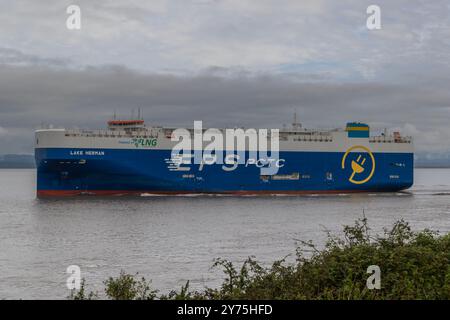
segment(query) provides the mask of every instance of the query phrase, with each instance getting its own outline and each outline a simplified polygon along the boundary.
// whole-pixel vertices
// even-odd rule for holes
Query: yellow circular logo
[[[375,171],[375,159],[371,151],[367,147],[358,145],[350,148],[346,151],[342,159],[342,169],[346,169],[347,158],[349,158],[350,165],[352,170],[352,172],[349,178],[349,181],[354,184],[363,184],[369,181],[372,177]],[[368,164],[368,157],[370,160]],[[351,156],[349,156],[351,152]]]

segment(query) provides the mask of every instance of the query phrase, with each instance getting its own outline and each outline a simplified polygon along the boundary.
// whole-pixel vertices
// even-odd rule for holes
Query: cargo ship
[[[358,122],[348,122],[345,127],[330,130],[307,129],[295,120],[292,125],[279,130],[279,157],[283,161],[275,174],[265,175],[254,162],[247,162],[236,166],[231,170],[223,164],[181,164],[173,161],[172,151],[174,147],[173,133],[177,128],[146,126],[143,118],[129,120],[110,119],[107,129],[91,130],[44,128],[35,131],[35,157],[37,169],[37,197],[48,197],[87,195],[109,196],[132,195],[213,194],[255,195],[343,193],[358,192],[396,192],[412,187],[414,162],[412,137],[403,136],[398,132],[385,131],[372,136],[369,125]],[[193,128],[187,131],[193,133]]]

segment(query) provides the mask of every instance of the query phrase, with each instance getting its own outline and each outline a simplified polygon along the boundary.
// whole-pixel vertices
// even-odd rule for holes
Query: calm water
[[[65,285],[67,265],[78,264],[90,290],[101,290],[103,279],[116,275],[123,269],[131,273],[137,272],[153,281],[154,286],[164,292],[180,286],[189,279],[194,288],[218,285],[222,273],[209,269],[214,258],[221,256],[239,263],[249,256],[254,256],[265,264],[295,252],[296,239],[311,240],[323,245],[326,229],[336,232],[340,231],[343,224],[350,224],[364,212],[374,230],[379,231],[401,217],[409,221],[414,229],[429,228],[445,232],[450,232],[450,169],[418,169],[416,173],[416,183],[409,193],[321,196],[259,197],[145,197],[134,199],[99,199],[35,200],[35,170],[0,170],[0,298],[46,298],[63,299],[69,294]]]

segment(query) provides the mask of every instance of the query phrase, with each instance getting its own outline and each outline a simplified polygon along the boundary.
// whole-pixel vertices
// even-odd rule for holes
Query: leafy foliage
[[[96,293],[92,292],[86,293],[86,290],[85,279],[83,279],[81,280],[80,289],[78,290],[74,290],[76,289],[71,290],[71,292],[68,298],[72,300],[92,300],[98,298],[98,296]]]
[[[141,279],[137,279],[138,273],[134,276],[121,271],[121,272],[118,278],[111,277],[104,282],[105,286],[105,292],[107,296],[111,299],[116,300],[153,300],[156,296],[157,291],[151,289],[151,283],[149,282],[143,277]]]
[[[105,283],[107,296],[112,299],[289,299],[450,299],[450,234],[440,236],[436,233],[428,230],[413,232],[408,224],[402,220],[395,222],[391,229],[385,229],[382,236],[371,236],[366,217],[356,221],[353,226],[344,226],[342,238],[329,235],[324,249],[320,250],[311,242],[300,241],[300,245],[296,251],[296,262],[292,264],[286,263],[286,258],[276,261],[268,268],[262,266],[252,258],[248,258],[238,270],[231,261],[223,259],[215,259],[213,268],[220,268],[224,271],[225,279],[219,288],[207,288],[201,292],[189,290],[189,282],[178,291],[172,291],[168,295],[156,296],[156,291],[152,291],[148,282],[143,278],[137,282],[134,276],[122,272],[118,278],[109,278]],[[369,265],[378,265],[381,270],[381,290],[369,290],[366,285],[367,279],[370,275],[366,273]],[[86,298],[83,281],[83,291],[76,294],[74,298]],[[88,294],[87,298],[96,297]]]

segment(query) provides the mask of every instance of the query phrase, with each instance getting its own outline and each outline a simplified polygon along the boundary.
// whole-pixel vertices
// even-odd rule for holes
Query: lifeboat
[[[129,126],[138,125],[142,125],[144,124],[144,120],[111,120],[107,122],[109,126]]]

